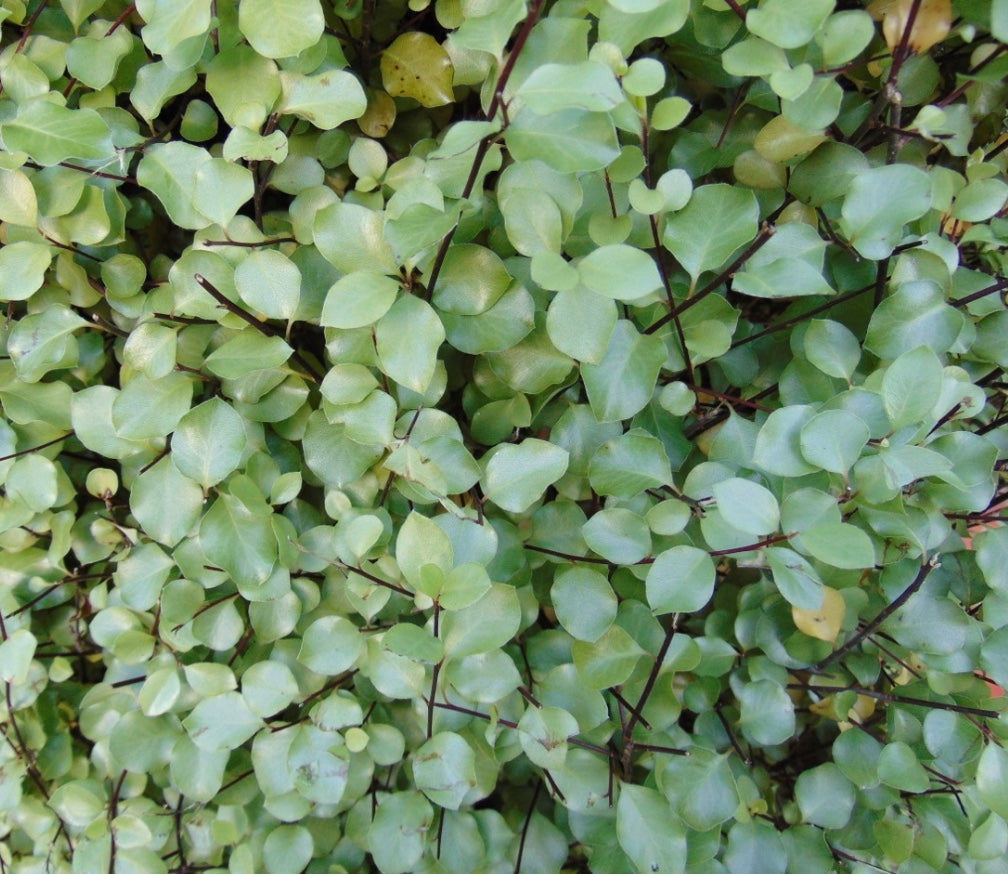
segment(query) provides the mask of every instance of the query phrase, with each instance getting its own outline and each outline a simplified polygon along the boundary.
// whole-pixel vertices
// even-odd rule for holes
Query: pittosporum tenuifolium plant
[[[1008,721],[998,687],[1008,682],[1008,528],[999,527],[1008,441],[1008,311],[1005,306],[1008,0],[136,0],[3,0],[0,63],[0,348],[0,871],[4,874],[324,874],[336,872],[686,874],[1003,872],[1008,841]]]

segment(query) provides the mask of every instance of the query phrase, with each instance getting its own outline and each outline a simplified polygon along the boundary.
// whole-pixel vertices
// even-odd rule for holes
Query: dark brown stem
[[[18,457],[36,452],[61,442],[73,436],[75,432],[71,431],[61,436],[41,444],[22,450],[0,457],[0,462],[6,461]]]
[[[915,578],[900,594],[870,622],[862,628],[842,646],[812,666],[809,670],[814,673],[821,673],[824,667],[847,654],[861,644],[867,637],[873,633],[914,594],[918,591],[938,562],[936,556],[922,565]]]
[[[881,305],[884,298],[890,258],[886,257],[879,262],[876,269],[876,277],[874,285],[874,304],[875,308]]]
[[[751,757],[743,751],[720,706],[715,706],[714,711],[726,733],[733,749],[739,757],[739,758],[746,767],[750,766],[752,762]]]
[[[230,300],[206,278],[197,273],[194,278],[198,285],[210,294],[222,307],[243,320],[248,324],[266,336],[282,336],[280,331],[269,324],[258,319],[254,315]],[[316,382],[322,382],[322,375],[296,350],[292,350],[291,356],[306,372],[308,376]]]
[[[653,729],[651,725],[635,707],[631,704],[614,688],[610,688],[609,691],[624,708],[632,713],[637,712],[638,718],[638,722],[649,730]],[[624,731],[625,733],[625,724]]]
[[[905,704],[955,712],[990,719],[998,719],[1001,715],[997,711],[906,696],[894,695],[853,685],[846,685],[842,687],[828,686],[795,682],[787,684],[787,688],[808,691],[823,695],[832,695],[841,692],[849,691],[886,703]]]
[[[359,566],[354,566],[346,564],[342,562],[336,562],[339,566],[348,571],[355,573],[376,584],[389,589],[405,596],[412,598],[414,593],[405,588],[383,579],[364,570]]]
[[[486,114],[487,118],[492,120],[502,106],[503,94],[518,58],[539,15],[544,4],[544,0],[534,0],[496,83],[494,94]],[[456,231],[457,224],[443,238],[435,257],[423,297],[428,301],[432,298],[439,274]],[[461,195],[462,200],[468,199],[471,195],[487,152],[496,134],[482,138],[479,144],[467,179]]]
[[[206,247],[231,247],[256,248],[287,243],[295,243],[298,241],[293,237],[279,237],[256,242],[244,242],[229,240],[202,240],[199,245]]]
[[[1008,288],[1008,278],[1001,278],[997,279],[993,284],[978,291],[950,301],[950,305],[957,308],[964,307],[975,301]]]
[[[115,20],[110,26],[104,35],[106,37],[111,36],[126,20],[136,9],[136,3],[134,2],[129,5]]]
[[[671,312],[654,323],[645,330],[645,334],[653,333],[677,316],[689,309],[729,280],[739,268],[743,266],[760,248],[768,242],[775,232],[774,226],[764,223],[755,239],[730,265],[693,296],[687,299]]]
[[[652,693],[666,655],[677,630],[678,620],[678,614],[674,614],[666,633],[647,680],[636,705],[631,711],[623,736],[622,764],[624,779],[630,781],[632,774],[632,758],[635,745],[633,739],[633,732],[637,724],[642,718],[643,711]]]
[[[522,827],[519,842],[514,870],[514,874],[520,874],[526,840],[532,817],[534,813],[542,787],[543,781],[540,779],[536,784]]]
[[[777,543],[786,542],[798,532],[793,532],[789,534],[784,534],[766,538],[758,542],[738,547],[715,550],[711,550],[708,554],[712,556],[722,556],[743,553],[767,547]]]
[[[488,119],[493,119],[501,105],[508,80],[513,72],[514,67],[531,31],[538,19],[544,4],[544,0],[533,0],[522,26],[497,81],[494,94],[487,113]]]
[[[745,82],[736,92],[730,109],[724,125],[715,146],[715,149],[720,149],[745,101],[748,92],[754,80],[750,79]]]
[[[427,738],[430,739],[433,734],[434,711],[435,707],[437,685],[440,671],[443,661],[442,660],[433,665],[431,687],[427,705]],[[435,638],[439,638],[439,629],[440,605],[438,601],[434,601],[433,628],[433,633]]]
[[[15,50],[15,54],[23,51],[27,41],[31,34],[34,27],[42,13],[48,5],[48,0],[41,0],[39,5],[24,26],[21,36]]]
[[[185,625],[194,620],[201,615],[220,605],[238,597],[238,593],[237,592],[219,597],[205,604],[198,609],[188,621],[177,624],[172,630],[174,634],[179,632]]]
[[[590,556],[579,556],[531,544],[525,544],[525,549],[566,559],[574,563],[581,562],[610,565],[612,563],[602,558]]]
[[[969,79],[953,90],[950,94],[935,103],[935,105],[942,108],[953,102],[960,97],[974,84],[975,80]],[[1008,51],[1008,46],[1003,44],[998,46],[994,51],[983,60],[970,69],[966,74],[970,76],[973,76],[1003,54],[1006,51]]]
[[[732,345],[733,349],[755,341],[768,335],[794,326],[849,300],[853,299],[873,289],[874,283],[861,288],[830,299],[825,303],[805,312],[798,316],[770,326],[756,333],[735,341]]]
[[[738,17],[744,22],[746,21],[746,13],[740,6],[736,0],[726,0],[727,4]]]

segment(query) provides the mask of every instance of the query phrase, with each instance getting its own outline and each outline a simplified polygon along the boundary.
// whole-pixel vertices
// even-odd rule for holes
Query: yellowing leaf
[[[924,0],[920,4],[917,14],[912,24],[907,45],[910,50],[916,53],[923,53],[944,39],[950,31],[952,18],[951,0]],[[907,26],[910,12],[915,0],[876,0],[867,9],[873,16],[883,20],[883,32],[890,52],[894,51],[900,43]]]
[[[384,52],[380,65],[384,89],[393,97],[412,97],[425,107],[435,107],[452,103],[454,99],[452,89],[454,68],[448,53],[431,35],[418,32],[407,32],[398,37]]]
[[[841,594],[833,588],[823,587],[823,603],[818,609],[812,610],[792,607],[792,615],[796,627],[805,634],[814,638],[832,643],[836,641],[845,615],[845,602]]]

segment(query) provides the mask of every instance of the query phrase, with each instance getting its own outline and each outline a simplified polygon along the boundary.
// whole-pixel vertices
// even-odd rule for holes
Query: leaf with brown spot
[[[380,65],[384,89],[393,97],[409,97],[415,99],[424,107],[436,107],[452,103],[454,99],[452,88],[454,70],[450,57],[443,47],[430,35],[418,32],[407,32],[398,37],[383,53]]]

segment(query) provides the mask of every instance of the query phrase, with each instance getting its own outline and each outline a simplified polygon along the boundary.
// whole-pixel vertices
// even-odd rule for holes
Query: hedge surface
[[[1002,872],[1008,844],[1008,723],[999,687],[1008,681],[1008,528],[997,527],[1005,494],[1008,311],[1005,306],[1007,0],[268,0],[3,0],[0,63],[0,408],[0,871],[128,874],[406,872],[813,874],[835,871]]]

